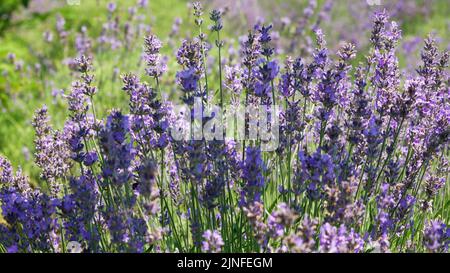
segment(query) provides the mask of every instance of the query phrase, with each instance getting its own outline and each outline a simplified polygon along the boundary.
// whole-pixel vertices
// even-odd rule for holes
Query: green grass
[[[65,57],[75,56],[74,48],[74,35],[71,35],[69,44],[70,50],[64,55],[62,49],[53,47],[43,41],[43,33],[48,30],[55,31],[55,25],[57,14],[61,14],[66,19],[66,30],[79,30],[83,25],[87,26],[91,37],[97,37],[101,30],[101,25],[106,19],[106,5],[109,1],[83,1],[80,6],[65,6],[51,11],[44,15],[31,17],[17,23],[7,31],[1,39],[0,55],[3,60],[0,64],[0,71],[8,70],[8,79],[0,77],[0,100],[3,110],[0,116],[0,153],[9,158],[15,166],[21,166],[31,178],[37,178],[38,171],[32,162],[25,157],[23,151],[25,146],[32,154],[33,146],[33,130],[30,126],[34,111],[44,104],[48,106],[54,126],[60,129],[65,120],[66,101],[60,98],[55,101],[51,93],[53,89],[64,89],[67,93],[73,80],[67,67],[62,62]],[[120,89],[122,84],[111,80],[113,69],[118,67],[122,73],[139,69],[142,73],[142,67],[138,68],[137,64],[140,56],[143,38],[136,41],[133,50],[128,52],[121,49],[115,52],[107,52],[100,54],[95,54],[94,64],[97,83],[100,90],[96,99],[96,106],[102,116],[111,108],[123,108],[127,106],[125,95]],[[184,17],[184,21],[189,20],[185,1],[179,0],[153,0],[145,12],[147,23],[151,24],[153,32],[160,37],[166,37],[171,30],[172,23],[175,17]],[[42,54],[47,58],[52,60],[57,72],[51,73],[43,70],[40,76],[33,72],[31,76],[15,72],[13,65],[6,63],[6,55],[11,52],[15,53],[18,60],[23,60],[25,64],[34,64],[38,59],[38,54]],[[122,8],[120,17],[124,20],[128,10]],[[118,2],[119,7],[128,6],[127,1]],[[166,47],[164,54],[173,55],[170,49]],[[191,25],[184,24],[182,31]],[[170,68],[174,65],[171,61]]]

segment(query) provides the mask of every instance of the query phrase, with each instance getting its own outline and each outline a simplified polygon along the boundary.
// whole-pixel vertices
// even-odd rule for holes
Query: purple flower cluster
[[[215,230],[214,231],[208,230],[204,232],[203,236],[204,240],[202,243],[202,251],[209,253],[216,253],[221,252],[221,248],[224,244],[223,240],[219,232]]]
[[[146,71],[148,75],[155,78],[159,78],[164,73],[166,69],[166,65],[159,55],[160,50],[162,46],[161,41],[154,35],[150,35],[145,38],[144,47],[145,45],[145,54],[144,58],[147,64],[147,68]]]
[[[447,252],[450,241],[450,230],[445,224],[438,220],[431,220],[427,225],[424,232],[424,239],[425,247],[431,252]]]
[[[247,147],[245,154],[245,160],[242,164],[242,176],[244,184],[242,187],[240,203],[242,205],[248,204],[251,200],[252,201],[260,202],[263,189],[267,181],[263,173],[267,169],[261,155],[261,151],[255,147]]]

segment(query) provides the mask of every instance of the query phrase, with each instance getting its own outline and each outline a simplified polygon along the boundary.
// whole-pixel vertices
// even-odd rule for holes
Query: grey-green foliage
[[[2,0],[0,3],[0,35],[2,34],[4,30],[8,27],[11,21],[12,16],[14,12],[22,7],[22,6],[27,7],[30,1],[31,0]]]

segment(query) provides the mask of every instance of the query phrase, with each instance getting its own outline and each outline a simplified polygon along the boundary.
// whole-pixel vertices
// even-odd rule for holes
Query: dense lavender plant
[[[0,155],[0,251],[15,252],[318,252],[326,253],[397,252],[411,251],[448,252],[450,232],[446,213],[448,194],[448,146],[450,138],[450,109],[448,105],[448,51],[441,52],[433,35],[425,39],[420,64],[415,74],[402,75],[397,48],[401,38],[401,26],[389,20],[388,11],[376,12],[370,37],[371,48],[365,57],[363,49],[357,54],[354,43],[342,43],[334,55],[334,46],[328,46],[321,28],[332,7],[332,1],[325,1],[319,9],[317,1],[309,1],[303,8],[303,15],[292,23],[286,18],[266,26],[260,19],[240,42],[240,54],[235,53],[235,41],[227,37],[222,21],[228,16],[225,8],[210,12],[211,38],[203,31],[203,7],[199,2],[192,5],[196,34],[180,37],[181,20],[176,20],[168,40],[162,39],[171,48],[180,45],[175,58],[180,68],[178,72],[166,71],[172,65],[161,55],[163,43],[145,23],[143,13],[148,1],[138,1],[123,18],[120,6],[110,2],[106,8],[106,18],[98,37],[92,37],[95,31],[83,26],[78,33],[69,31],[62,16],[57,17],[56,34],[47,30],[44,35],[47,46],[61,45],[64,57],[76,54],[68,63],[75,79],[66,95],[68,116],[61,130],[50,123],[49,110],[44,106],[36,111],[32,124],[35,131],[35,163],[41,175],[29,180],[19,168],[15,174],[11,163]],[[199,126],[206,133],[205,126],[220,114],[215,110],[208,113],[210,103],[224,106],[229,100],[233,107],[264,105],[270,114],[269,106],[279,104],[284,107],[280,114],[279,142],[275,152],[263,151],[261,139],[208,139],[203,135],[192,140]],[[101,64],[103,54],[116,56],[135,51],[142,54],[136,71],[121,74],[123,92],[128,96],[128,107],[111,110],[105,119],[95,104],[113,89],[123,67],[115,67],[110,82],[91,64]],[[32,70],[31,78],[53,70],[57,65],[43,61],[28,68],[13,54],[9,54],[5,61],[22,76]],[[249,111],[244,114],[244,132],[248,134],[250,125],[260,125],[255,112]],[[170,129],[179,125],[189,132],[188,137],[177,141]],[[177,113],[173,104],[179,98],[186,104],[185,113]],[[279,35],[293,35],[285,49]],[[143,35],[143,53],[135,46]],[[311,30],[316,38],[315,48],[308,34]],[[214,39],[217,50],[210,50],[210,39]],[[183,114],[195,119],[189,123],[182,119]],[[366,61],[354,66],[354,57]],[[199,101],[202,107],[199,113],[195,109]],[[283,51],[293,55],[284,58]],[[50,84],[53,90],[61,89]]]

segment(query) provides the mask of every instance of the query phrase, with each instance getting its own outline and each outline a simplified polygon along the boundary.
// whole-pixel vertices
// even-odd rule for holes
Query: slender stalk
[[[220,99],[220,103],[222,111],[223,111],[224,103],[223,91],[222,74],[222,63],[221,50],[222,46],[220,38],[220,31],[217,31],[217,39],[216,44],[218,48],[218,57],[219,75],[219,81]]]
[[[387,158],[384,162],[375,180],[375,185],[378,185],[378,181],[380,178],[383,172],[385,167],[390,160],[391,159],[396,147],[401,130],[403,124],[405,119],[405,117],[403,117],[397,129],[397,131],[395,135],[394,140],[392,151],[393,152],[390,152]],[[381,151],[380,153],[380,157],[381,159],[381,155],[383,151]],[[377,167],[378,169],[378,165],[377,163]]]

